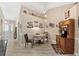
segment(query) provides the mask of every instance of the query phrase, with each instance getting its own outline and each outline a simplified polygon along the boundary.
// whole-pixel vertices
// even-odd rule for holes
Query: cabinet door
[[[74,39],[67,39],[66,42],[66,46],[65,49],[66,47],[66,52],[69,53],[74,53]]]
[[[58,35],[56,35],[56,45],[59,50],[60,47],[60,36]]]
[[[60,40],[60,47],[63,52],[66,50],[64,49],[65,47],[65,40],[66,39],[62,38]]]
[[[56,40],[57,49],[58,48],[60,48],[60,42],[58,37]]]

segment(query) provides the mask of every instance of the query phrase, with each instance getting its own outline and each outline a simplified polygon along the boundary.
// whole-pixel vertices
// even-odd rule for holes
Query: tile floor
[[[14,40],[9,40],[7,46],[6,52],[6,56],[50,56],[57,55],[51,46],[51,44],[49,43],[47,43],[39,45],[37,45],[39,44],[35,45],[32,49],[29,43],[27,46],[27,48],[25,48],[23,44],[21,45],[19,45],[17,40],[13,39]]]
[[[39,44],[35,45],[32,49],[31,46],[32,45],[28,44],[26,49],[24,46],[24,44],[19,44],[17,40],[15,39],[11,39],[13,40],[9,40],[7,46],[6,52],[5,56],[74,56],[72,55],[67,54],[65,55],[56,54],[51,45],[51,43],[47,43],[39,45],[37,45]]]

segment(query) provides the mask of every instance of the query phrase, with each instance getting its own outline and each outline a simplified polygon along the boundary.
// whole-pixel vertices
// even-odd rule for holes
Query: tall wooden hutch
[[[60,22],[59,23],[59,35],[56,35],[56,43],[57,49],[58,49],[64,53],[65,54],[73,54],[74,52],[74,40],[75,30],[75,26],[74,22],[75,24],[74,19],[68,19]]]

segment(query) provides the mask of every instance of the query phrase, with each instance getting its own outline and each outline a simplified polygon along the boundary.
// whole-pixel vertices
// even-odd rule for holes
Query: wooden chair
[[[25,35],[24,33],[25,43],[25,47],[26,49],[26,44],[31,43],[31,47],[33,48],[33,41],[28,39],[28,37],[27,32]]]
[[[45,37],[47,40],[48,43],[48,32],[44,32],[45,36]]]

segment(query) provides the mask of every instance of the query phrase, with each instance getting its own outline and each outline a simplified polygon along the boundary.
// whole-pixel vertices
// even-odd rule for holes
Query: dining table
[[[45,40],[45,35],[43,34],[36,34],[32,37],[34,38],[33,41],[38,41],[39,43],[39,45],[42,41],[44,44]]]

